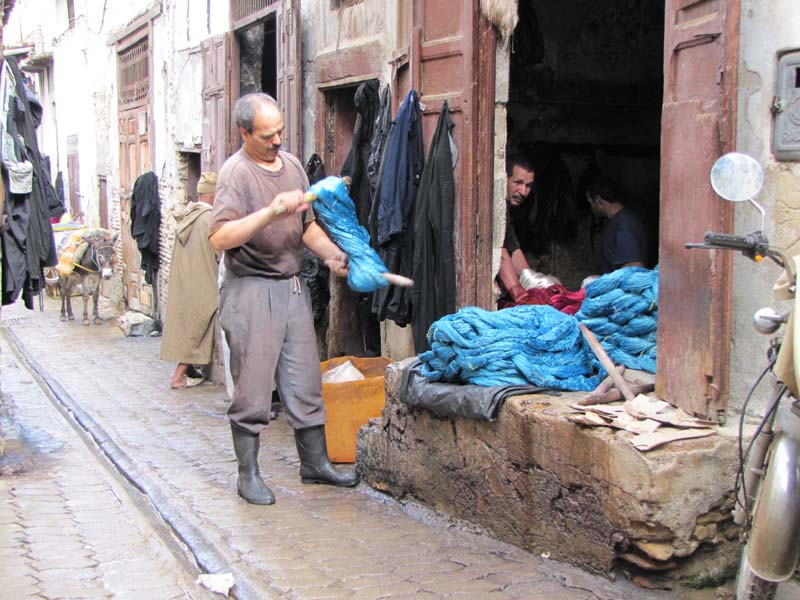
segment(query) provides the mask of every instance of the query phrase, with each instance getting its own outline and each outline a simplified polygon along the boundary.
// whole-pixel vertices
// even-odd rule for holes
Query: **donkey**
[[[111,237],[105,235],[89,234],[83,236],[82,240],[88,244],[87,248],[78,262],[73,263],[73,270],[69,275],[59,274],[59,285],[61,297],[61,321],[74,320],[71,302],[72,292],[76,284],[80,282],[83,301],[83,325],[88,326],[90,322],[88,316],[88,305],[89,295],[93,296],[94,304],[93,316],[95,324],[102,324],[98,310],[98,302],[101,279],[109,280],[112,276],[115,259],[114,246],[118,235]]]

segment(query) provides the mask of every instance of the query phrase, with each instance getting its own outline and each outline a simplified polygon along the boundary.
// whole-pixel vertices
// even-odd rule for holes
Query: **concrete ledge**
[[[618,566],[635,573],[666,575],[699,585],[711,584],[734,575],[738,557],[738,529],[732,522],[733,488],[737,466],[736,430],[722,427],[718,436],[672,443],[647,453],[639,452],[625,440],[631,433],[581,426],[567,420],[568,405],[586,394],[567,393],[560,397],[539,395],[515,397],[506,402],[495,422],[489,423],[438,417],[424,410],[413,410],[398,400],[402,363],[393,363],[386,372],[387,401],[381,419],[374,419],[359,431],[357,463],[364,482],[395,497],[409,497],[461,519],[480,524],[498,538],[532,552],[574,564],[594,572],[608,574]]]

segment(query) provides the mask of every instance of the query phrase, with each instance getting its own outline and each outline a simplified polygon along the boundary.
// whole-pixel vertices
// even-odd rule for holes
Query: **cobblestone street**
[[[20,303],[3,309],[2,383],[4,398],[3,429],[8,440],[0,484],[0,577],[4,582],[1,598],[207,598],[215,596],[194,581],[200,573],[232,573],[236,584],[230,594],[238,598],[355,599],[514,598],[583,599],[688,599],[728,597],[725,589],[653,591],[638,588],[621,578],[615,582],[522,551],[412,503],[398,503],[363,486],[345,489],[300,484],[293,435],[281,416],[262,437],[261,470],[279,500],[272,507],[246,505],[235,493],[236,469],[225,412],[227,404],[224,388],[210,384],[174,391],[168,386],[173,365],[158,360],[160,337],[125,338],[108,311],[104,325],[83,327],[79,322],[59,323],[56,302],[47,298],[44,312],[25,310]],[[44,394],[39,383],[53,392]]]

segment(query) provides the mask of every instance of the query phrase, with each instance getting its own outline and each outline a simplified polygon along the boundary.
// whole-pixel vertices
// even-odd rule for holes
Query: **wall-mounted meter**
[[[800,49],[781,55],[778,65],[776,96],[773,103],[774,120],[773,135],[773,152],[776,160],[800,160]]]

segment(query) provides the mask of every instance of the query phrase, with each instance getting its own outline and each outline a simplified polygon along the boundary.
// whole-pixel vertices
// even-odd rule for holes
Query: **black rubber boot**
[[[231,428],[235,452],[238,464],[238,474],[237,487],[238,495],[249,503],[259,505],[271,505],[275,503],[275,496],[260,476],[257,460],[259,449],[259,435],[248,432],[231,424]]]
[[[357,473],[348,473],[335,470],[328,457],[324,425],[300,429],[295,429],[294,434],[299,457],[301,461],[300,474],[302,483],[311,483],[326,484],[341,487],[351,487],[356,485],[359,479]]]

